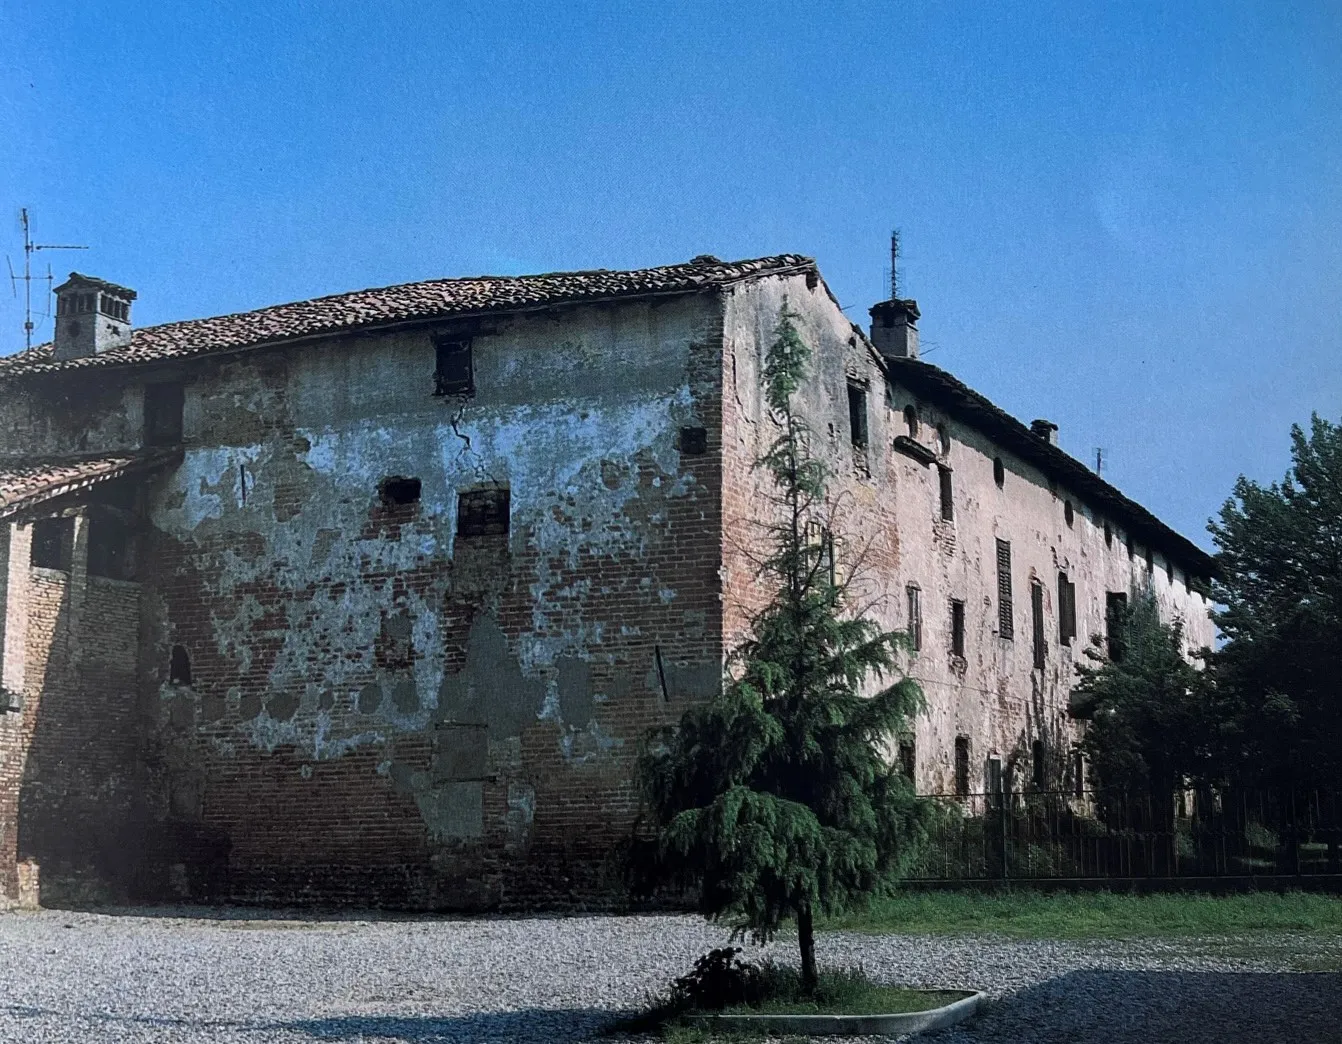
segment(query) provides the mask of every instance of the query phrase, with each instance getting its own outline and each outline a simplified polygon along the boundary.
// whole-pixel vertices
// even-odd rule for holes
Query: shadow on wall
[[[1220,1044],[1260,1044],[1267,1041],[1292,1041],[1311,1044],[1342,1041],[1342,973],[1187,972],[1086,970],[1068,973],[994,1003],[978,1019],[959,1028],[926,1035],[926,1041],[1029,1041],[1035,1044],[1073,1044],[1092,1041],[1107,1044],[1153,1044],[1168,1041],[1214,1041]]]

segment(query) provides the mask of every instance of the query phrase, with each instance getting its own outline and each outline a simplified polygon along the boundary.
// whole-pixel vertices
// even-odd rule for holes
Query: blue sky
[[[372,285],[443,276],[652,265],[710,252],[729,259],[789,251],[811,254],[854,319],[885,294],[888,230],[901,227],[905,246],[903,289],[920,301],[926,355],[1025,420],[1042,415],[1060,424],[1062,446],[1085,461],[1105,446],[1109,479],[1205,547],[1204,525],[1240,473],[1271,480],[1287,468],[1287,429],[1316,410],[1336,421],[1342,413],[1342,12],[1336,2],[1046,4],[556,3],[265,2],[41,5],[0,0],[0,246],[21,257],[17,208],[30,207],[39,241],[88,243],[88,252],[46,255],[58,276],[75,267],[138,289],[137,325],[215,314]],[[22,301],[0,298],[0,354],[22,346]]]

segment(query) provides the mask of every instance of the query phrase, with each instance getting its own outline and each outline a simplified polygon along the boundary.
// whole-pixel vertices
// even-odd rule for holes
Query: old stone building
[[[1078,785],[1067,701],[1075,662],[1116,601],[1148,586],[1196,647],[1212,640],[1202,583],[1209,557],[1059,449],[1051,424],[1024,426],[917,354],[917,305],[896,299],[875,306],[870,337],[844,317],[810,259],[790,255],[727,264],[709,256],[660,269],[424,282],[143,329],[131,328],[132,290],[75,274],[59,289],[54,343],[0,361],[0,888],[8,898],[125,895],[471,908],[569,902],[600,894],[639,808],[632,767],[641,735],[718,689],[724,658],[762,597],[753,566],[766,501],[752,462],[775,430],[761,398],[761,364],[785,301],[816,353],[803,407],[835,474],[832,505],[815,526],[839,537],[836,567],[885,623],[916,636],[907,669],[925,685],[930,709],[898,751],[926,793]]]

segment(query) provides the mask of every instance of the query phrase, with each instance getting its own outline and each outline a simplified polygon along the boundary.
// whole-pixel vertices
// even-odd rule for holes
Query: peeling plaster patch
[[[560,739],[560,751],[565,760],[575,764],[583,764],[596,760],[609,753],[624,746],[624,740],[612,736],[605,732],[597,721],[592,719],[585,729],[567,733]]]
[[[499,738],[519,735],[524,727],[537,719],[546,700],[546,685],[541,679],[525,677],[517,658],[509,652],[507,639],[496,621],[485,614],[479,614],[472,624],[467,643],[466,662],[461,671],[444,676],[439,697],[436,720],[489,725],[491,736]]]
[[[507,792],[507,801],[506,826],[509,844],[520,845],[525,843],[529,836],[535,813],[535,792],[533,787],[527,784],[509,782]]]
[[[218,447],[193,449],[186,452],[181,465],[171,473],[171,484],[165,492],[166,501],[162,513],[175,529],[194,530],[208,520],[219,519],[223,516],[225,496],[240,510],[244,504],[240,466],[253,465],[262,457],[263,447],[253,445],[242,447]],[[171,506],[179,497],[181,501],[180,507]]]

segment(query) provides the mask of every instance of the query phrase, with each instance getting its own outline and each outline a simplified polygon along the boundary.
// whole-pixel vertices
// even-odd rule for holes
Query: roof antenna
[[[1102,476],[1103,462],[1103,457],[1104,451],[1103,447],[1096,447],[1095,454],[1095,470],[1096,474]]]
[[[13,294],[17,298],[17,282],[23,280],[25,288],[25,350],[31,350],[34,325],[32,317],[31,294],[31,283],[34,278],[31,273],[31,260],[34,252],[42,250],[87,250],[87,246],[47,244],[39,244],[32,242],[30,234],[30,221],[27,207],[21,209],[20,214],[24,238],[24,269],[22,277],[17,275],[6,256]],[[51,316],[49,301],[53,279],[49,265],[46,277],[37,276],[38,280],[46,278],[48,293],[48,306],[47,317]]]
[[[890,289],[890,300],[899,300],[898,285],[899,235],[899,230],[892,230],[891,237]]]

